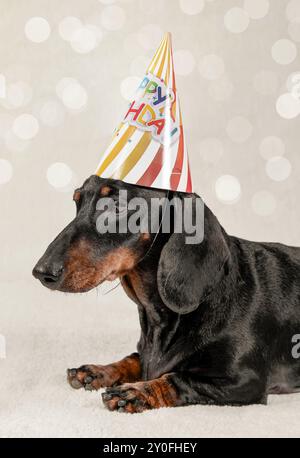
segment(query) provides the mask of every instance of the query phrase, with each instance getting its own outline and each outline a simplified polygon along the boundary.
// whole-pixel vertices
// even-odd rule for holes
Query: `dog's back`
[[[273,309],[276,313],[277,319],[287,320],[290,315],[294,318],[300,319],[300,248],[287,246],[279,243],[266,243],[254,242],[234,237],[230,237],[235,248],[241,278],[251,290],[255,291],[255,299],[258,307],[264,304],[263,310]]]

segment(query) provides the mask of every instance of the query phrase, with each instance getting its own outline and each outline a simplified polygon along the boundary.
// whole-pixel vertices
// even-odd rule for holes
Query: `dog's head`
[[[153,243],[160,248],[157,253],[157,287],[164,302],[170,309],[178,313],[188,313],[195,309],[217,281],[226,261],[230,255],[222,229],[214,216],[206,206],[204,211],[203,201],[194,194],[189,195],[158,190],[131,185],[117,180],[105,179],[92,175],[83,186],[75,191],[73,196],[77,211],[75,219],[58,235],[48,248],[33,270],[33,275],[41,281],[43,285],[50,289],[66,292],[86,292],[96,287],[106,280],[112,280],[127,274],[147,255]],[[162,226],[162,222],[166,220],[164,204],[154,211],[153,202],[168,202],[175,197],[182,201],[186,196],[191,204],[187,210],[181,205],[179,211],[172,207],[175,219],[168,213],[169,224]],[[204,238],[200,237],[196,244],[187,242],[186,221],[182,220],[190,216],[196,228],[204,231]],[[182,227],[176,227],[175,221],[179,214]],[[203,207],[196,207],[200,201]],[[195,213],[199,214],[195,222]]]
[[[127,203],[138,196],[148,203],[152,197],[162,198],[165,192],[133,186],[117,180],[103,179],[94,175],[87,179],[81,188],[75,190],[73,197],[76,205],[76,217],[54,240],[33,269],[33,275],[41,281],[43,285],[53,290],[76,293],[89,291],[106,280],[113,280],[134,268],[145,253],[151,242],[151,235],[147,232],[120,230],[118,224],[123,220],[128,220],[129,214]],[[120,198],[120,191],[126,191],[126,202]]]

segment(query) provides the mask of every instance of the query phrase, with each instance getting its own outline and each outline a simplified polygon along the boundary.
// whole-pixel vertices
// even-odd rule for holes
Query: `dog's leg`
[[[97,390],[104,387],[110,387],[128,382],[134,382],[140,380],[141,375],[141,371],[139,355],[134,353],[118,362],[107,365],[84,365],[76,369],[67,369],[67,375],[68,381],[73,388],[78,389],[83,387],[87,390]]]
[[[111,388],[107,388],[106,392],[101,395],[105,406],[111,411],[116,410],[120,412],[126,412],[131,413],[142,412],[145,410],[153,409],[163,407],[171,407],[179,405],[179,399],[177,391],[169,380],[169,373],[157,379],[148,381],[142,381],[134,383],[126,383],[120,386]]]
[[[183,373],[171,373],[154,380],[137,382],[132,384],[128,383],[117,387],[109,388],[101,395],[105,406],[110,410],[115,410],[122,412],[134,413],[157,408],[181,406],[195,404],[234,405],[246,405],[251,404],[266,403],[265,387],[258,379],[252,379],[247,381],[242,377],[239,382],[231,382],[219,379],[214,380],[210,378],[198,377],[193,374]]]

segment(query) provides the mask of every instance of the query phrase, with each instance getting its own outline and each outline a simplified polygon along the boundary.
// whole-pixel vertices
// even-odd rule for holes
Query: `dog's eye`
[[[110,195],[112,193],[112,189],[108,186],[103,186],[100,190],[100,194],[102,197],[106,197]]]

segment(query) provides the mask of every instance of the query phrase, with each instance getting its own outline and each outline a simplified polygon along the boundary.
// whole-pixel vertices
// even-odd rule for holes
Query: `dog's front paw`
[[[129,384],[127,383],[123,385],[106,389],[106,390],[102,395],[102,399],[105,406],[108,410],[113,411],[123,412],[130,413],[139,413],[154,408],[149,401],[150,387],[147,390],[147,382],[136,382],[138,383]]]
[[[118,374],[116,370],[111,366],[91,365],[83,365],[77,369],[73,368],[67,370],[67,377],[68,381],[72,388],[76,389],[83,388],[88,391],[99,390],[100,388],[111,387],[118,383]]]
[[[182,401],[179,399],[177,391],[169,379],[168,373],[157,379],[132,383],[127,383],[111,388],[107,388],[105,393],[102,394],[102,398],[106,408],[113,411],[132,413],[142,412],[148,410],[164,407],[173,407],[178,405],[182,405]]]

